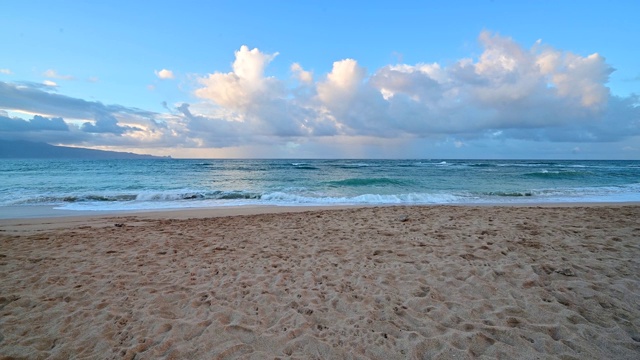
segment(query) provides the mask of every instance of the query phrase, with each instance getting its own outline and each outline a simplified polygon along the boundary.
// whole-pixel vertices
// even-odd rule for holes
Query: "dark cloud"
[[[120,113],[152,118],[156,113],[134,108],[117,105],[105,105],[99,102],[88,101],[70,97],[51,92],[51,87],[45,85],[33,83],[12,83],[0,82],[0,109],[19,110],[42,114],[48,114],[57,117],[79,119],[93,119],[99,114],[116,114]]]
[[[0,116],[0,136],[17,139],[83,145],[109,145],[114,144],[134,146],[146,143],[147,147],[157,143],[170,146],[175,144],[167,140],[172,134],[166,123],[157,119],[162,115],[156,113],[120,105],[106,105],[101,103],[74,98],[54,93],[52,88],[45,85],[27,82],[13,83],[0,82],[0,109],[40,114],[47,114],[51,117],[36,115],[30,120]],[[78,126],[68,120],[89,120]],[[143,137],[126,136],[126,134],[145,133]]]
[[[37,115],[28,120],[17,118],[11,118],[7,116],[0,116],[0,138],[11,140],[23,140],[52,143],[58,143],[62,142],[77,143],[86,140],[87,136],[78,131],[75,127],[68,124],[61,118],[50,118]]]
[[[40,131],[69,131],[69,128],[62,118],[48,118],[36,115],[30,120],[25,120],[17,118],[11,118],[3,116],[0,116],[0,132],[22,132],[31,131],[35,132]]]
[[[95,122],[86,122],[81,126],[81,130],[90,133],[109,133],[117,135],[120,135],[128,131],[142,131],[142,129],[134,127],[126,126],[120,126],[117,119],[113,115],[106,113],[99,113],[95,115]]]
[[[585,142],[595,143],[610,142],[617,142],[635,136],[640,136],[640,97],[635,95],[626,98],[611,96],[606,107],[599,116],[591,118],[581,119],[561,125],[552,127],[513,128],[507,129],[503,132],[502,137],[526,140],[561,142],[574,142],[578,143]]]
[[[246,141],[250,140],[244,139],[242,135],[241,125],[239,123],[227,121],[220,119],[196,115],[191,113],[189,104],[184,103],[176,109],[187,119],[187,128],[192,138],[202,139],[205,147],[226,147],[242,145]]]

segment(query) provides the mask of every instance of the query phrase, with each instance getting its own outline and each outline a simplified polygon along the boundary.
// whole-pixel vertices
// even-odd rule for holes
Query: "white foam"
[[[376,194],[366,194],[350,197],[311,197],[303,196],[281,192],[274,192],[262,196],[262,200],[269,202],[289,204],[382,204],[400,204],[402,203],[415,204],[423,203],[428,204],[450,203],[462,200],[458,197],[451,194],[421,194],[417,193],[401,194],[390,194],[386,195]]]

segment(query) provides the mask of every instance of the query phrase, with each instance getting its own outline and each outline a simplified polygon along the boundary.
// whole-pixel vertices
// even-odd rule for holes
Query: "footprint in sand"
[[[239,356],[246,355],[254,351],[253,347],[245,344],[236,344],[227,348],[217,355],[214,359],[218,360],[227,359],[231,359],[239,357]]]
[[[245,344],[254,342],[256,340],[256,336],[253,330],[239,325],[229,325],[225,327],[225,332],[226,332],[234,336]]]

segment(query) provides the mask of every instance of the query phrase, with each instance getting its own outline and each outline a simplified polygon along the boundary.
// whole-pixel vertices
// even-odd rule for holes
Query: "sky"
[[[438,159],[470,158],[503,159],[640,159],[640,1],[619,1],[347,1],[63,1],[5,1],[0,18],[0,139],[40,141],[52,144],[187,158],[415,158]]]

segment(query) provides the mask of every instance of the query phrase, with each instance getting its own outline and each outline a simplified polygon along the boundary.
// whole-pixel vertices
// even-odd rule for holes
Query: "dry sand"
[[[473,358],[534,359],[640,359],[640,205],[624,206],[512,207],[393,207],[329,210],[185,219],[172,218],[171,214],[110,217],[0,222],[0,358],[56,359],[79,358],[193,359],[358,358],[387,359]]]

